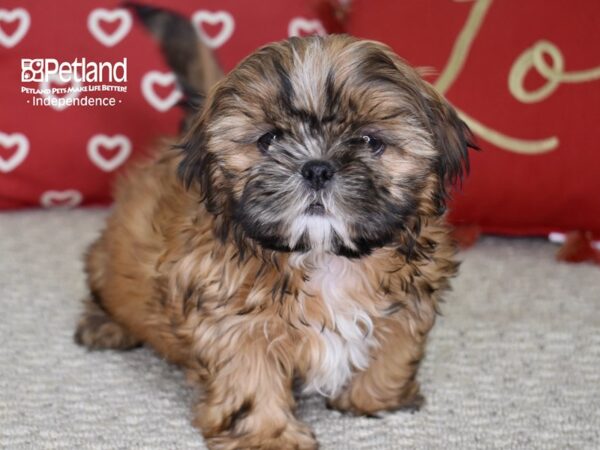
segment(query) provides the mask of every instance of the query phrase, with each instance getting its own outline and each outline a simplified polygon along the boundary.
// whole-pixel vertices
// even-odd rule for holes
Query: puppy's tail
[[[132,10],[159,43],[167,63],[175,73],[180,88],[184,95],[184,100],[181,104],[186,113],[183,129],[197,110],[201,109],[204,98],[212,86],[223,77],[223,73],[213,53],[199,38],[191,22],[185,17],[175,12],[168,10],[132,2],[124,2],[123,6]]]

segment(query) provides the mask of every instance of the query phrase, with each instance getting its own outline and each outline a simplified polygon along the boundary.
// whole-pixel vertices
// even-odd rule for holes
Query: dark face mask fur
[[[196,41],[189,23],[176,15],[145,7],[136,7],[138,14],[157,38],[198,113],[188,115],[181,141],[158,151],[152,160],[135,169],[118,183],[115,208],[101,237],[91,247],[85,260],[91,294],[76,334],[77,342],[90,348],[130,348],[145,342],[169,360],[183,366],[200,389],[195,421],[212,449],[264,448],[271,449],[313,449],[318,445],[310,430],[293,416],[295,400],[292,385],[327,396],[330,407],[355,414],[375,414],[379,411],[419,407],[422,402],[416,375],[441,296],[457,269],[453,245],[443,216],[449,188],[468,166],[467,147],[473,146],[470,132],[447,101],[384,44],[342,36],[295,38],[263,47],[215,84],[204,99],[195,95],[221,76],[207,49]]]

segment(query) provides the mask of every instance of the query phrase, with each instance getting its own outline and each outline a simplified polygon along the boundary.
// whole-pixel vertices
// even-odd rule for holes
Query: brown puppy
[[[299,379],[306,391],[323,393],[333,407],[358,414],[418,406],[422,400],[415,378],[442,294],[457,269],[453,245],[443,216],[448,184],[459,178],[467,164],[467,146],[473,146],[470,133],[451,106],[385,45],[344,36],[293,38],[259,49],[216,85],[177,150],[162,150],[153,161],[131,172],[118,186],[115,208],[100,239],[89,249],[86,266],[91,295],[75,338],[89,348],[128,348],[145,342],[170,361],[183,365],[201,388],[195,421],[212,449],[264,448],[269,449],[310,449],[318,447],[311,430],[295,418],[292,383]]]

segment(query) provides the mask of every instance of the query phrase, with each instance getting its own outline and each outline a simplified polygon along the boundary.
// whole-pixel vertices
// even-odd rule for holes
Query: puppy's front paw
[[[209,450],[314,450],[318,449],[318,444],[314,435],[308,426],[296,421],[290,423],[285,427],[277,429],[251,430],[246,433],[239,433],[239,432],[223,434],[205,439]]]
[[[123,350],[133,348],[141,344],[139,341],[127,331],[124,327],[117,323],[100,308],[95,305],[90,303],[79,321],[74,337],[75,342],[92,350],[101,349],[119,349]]]
[[[389,411],[399,411],[416,412],[422,407],[425,401],[424,397],[419,393],[419,384],[414,382],[406,385],[401,394],[396,396],[392,396],[386,399],[377,399],[372,396],[366,391],[356,386],[348,388],[337,397],[327,401],[327,407],[345,413],[357,415],[376,417],[378,412]]]

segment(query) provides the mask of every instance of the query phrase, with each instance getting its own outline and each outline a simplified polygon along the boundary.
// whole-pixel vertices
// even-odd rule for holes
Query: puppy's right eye
[[[259,138],[257,142],[257,146],[261,152],[267,152],[269,148],[277,139],[280,135],[280,133],[276,131],[271,131],[264,134]]]

